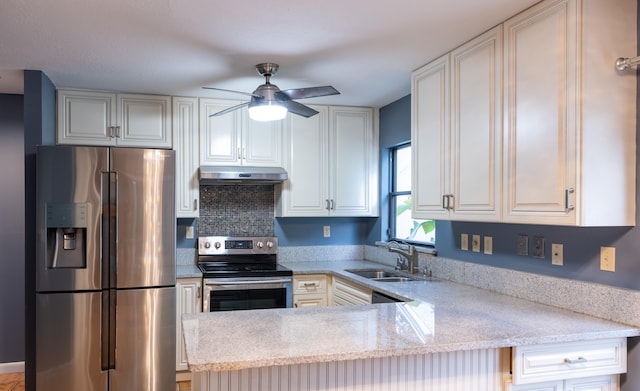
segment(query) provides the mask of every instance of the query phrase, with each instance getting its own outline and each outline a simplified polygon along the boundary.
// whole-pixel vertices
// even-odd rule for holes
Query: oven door
[[[292,308],[292,277],[239,277],[237,278],[209,278],[204,280],[203,311],[207,312],[256,309],[277,308]]]

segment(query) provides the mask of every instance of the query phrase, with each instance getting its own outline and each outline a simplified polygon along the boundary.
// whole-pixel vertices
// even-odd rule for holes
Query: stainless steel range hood
[[[266,167],[244,166],[200,166],[200,184],[208,185],[257,184],[276,184],[281,183],[288,178],[287,171],[280,167]]]

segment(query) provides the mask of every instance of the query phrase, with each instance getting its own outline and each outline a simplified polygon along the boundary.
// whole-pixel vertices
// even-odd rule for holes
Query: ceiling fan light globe
[[[250,105],[248,109],[250,118],[256,121],[271,121],[280,120],[285,118],[288,111],[286,107],[276,103],[274,104]]]

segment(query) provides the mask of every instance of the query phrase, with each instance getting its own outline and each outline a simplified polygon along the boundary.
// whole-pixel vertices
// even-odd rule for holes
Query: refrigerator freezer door
[[[137,390],[158,391],[174,391],[176,386],[175,370],[176,296],[175,286],[164,288],[130,289],[117,291],[115,366],[110,375],[111,391]]]
[[[176,238],[175,205],[175,160],[174,151],[167,150],[134,149],[126,148],[111,148],[111,170],[115,173],[117,180],[115,202],[117,213],[117,255],[116,262],[117,278],[116,288],[131,288],[157,286],[175,286],[175,242]]]
[[[37,323],[36,328],[36,391],[64,390],[107,391],[107,372],[102,371],[101,350],[101,292],[82,292],[80,293],[62,293],[36,294]]]
[[[101,270],[102,244],[102,190],[108,168],[108,152],[107,148],[59,146],[39,146],[37,150],[36,186],[37,196],[36,288],[36,292],[58,292],[80,290],[101,290],[103,270]]]

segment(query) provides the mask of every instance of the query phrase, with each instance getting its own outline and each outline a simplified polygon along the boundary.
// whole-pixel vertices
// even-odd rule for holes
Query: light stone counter
[[[640,335],[640,329],[633,327],[460,284],[439,280],[418,281],[394,283],[372,281],[343,271],[352,268],[380,267],[380,264],[363,261],[334,261],[330,262],[293,262],[284,264],[297,274],[326,273],[339,276],[394,296],[410,298],[412,302],[340,307],[277,309],[184,315],[183,321],[189,368],[192,372],[238,370],[250,368],[362,359],[496,348],[534,344],[589,340]]]
[[[202,273],[198,267],[194,265],[177,265],[176,268],[176,278],[198,278],[202,277]]]

